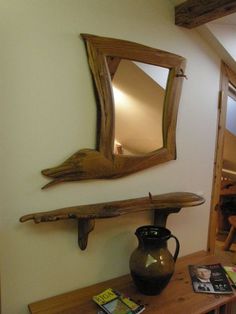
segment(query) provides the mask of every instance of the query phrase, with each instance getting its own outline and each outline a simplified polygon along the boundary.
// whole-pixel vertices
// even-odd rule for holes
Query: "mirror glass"
[[[229,88],[227,100],[226,122],[224,136],[223,162],[223,166],[222,173],[224,177],[234,180],[236,179],[236,163],[235,159],[236,149],[236,122],[235,124],[236,118],[236,89],[233,85],[229,84]]]
[[[229,84],[229,94],[227,103],[226,122],[226,129],[230,132],[235,136],[236,136],[236,122],[235,124],[236,118],[236,88],[231,84]]]
[[[114,102],[115,123],[114,132],[114,154],[129,155],[143,155],[154,151],[163,147],[163,121],[164,103],[168,77],[169,73],[169,69],[158,66],[126,59],[122,59],[115,57],[107,57],[108,66],[111,77]]]

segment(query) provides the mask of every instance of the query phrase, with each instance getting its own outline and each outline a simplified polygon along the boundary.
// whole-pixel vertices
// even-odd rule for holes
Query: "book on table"
[[[227,277],[225,270],[222,265],[219,263],[218,264],[202,265],[189,265],[189,271],[192,283],[193,289],[195,292],[200,293],[226,294],[234,293],[233,292],[233,290],[231,286],[230,282]]]
[[[138,304],[118,291],[110,288],[93,297],[93,301],[98,304],[102,311],[98,312],[98,313],[119,314],[138,314],[144,311],[145,307],[142,305]]]

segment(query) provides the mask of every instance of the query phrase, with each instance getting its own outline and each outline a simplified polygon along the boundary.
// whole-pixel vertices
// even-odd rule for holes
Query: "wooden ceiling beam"
[[[236,12],[236,0],[188,0],[175,7],[175,24],[179,26],[185,27],[190,29],[201,25],[222,17]]]

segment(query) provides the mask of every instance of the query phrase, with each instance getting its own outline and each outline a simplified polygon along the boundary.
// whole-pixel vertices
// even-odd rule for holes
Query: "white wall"
[[[207,24],[207,26],[217,39],[224,47],[226,50],[234,59],[236,62],[236,25],[219,23],[216,21],[217,22],[212,22]]]
[[[101,202],[145,196],[149,193],[158,194],[179,191],[202,193],[206,199],[206,203],[199,207],[183,209],[180,214],[174,214],[169,218],[167,227],[180,239],[182,255],[206,248],[214,154],[220,60],[196,32],[174,26],[174,13],[172,5],[167,0],[122,0],[118,1],[104,0],[1,0],[0,5],[0,25],[1,113],[0,117],[1,135],[1,212],[0,216],[1,268],[3,314],[27,314],[27,304],[34,301],[127,273],[129,256],[137,243],[134,234],[136,227],[151,222],[151,214],[129,215],[121,218],[97,221],[96,226],[89,239],[88,249],[83,252],[78,249],[76,223],[71,221],[35,225],[31,222],[20,224],[18,220],[24,214],[75,205]],[[117,180],[67,183],[44,191],[40,189],[48,180],[40,175],[41,169],[56,165],[79,149],[94,146],[96,112],[91,80],[83,43],[78,35],[83,32],[125,39],[179,54],[187,58],[186,73],[189,79],[184,82],[179,111],[177,133],[177,160],[169,162]]]

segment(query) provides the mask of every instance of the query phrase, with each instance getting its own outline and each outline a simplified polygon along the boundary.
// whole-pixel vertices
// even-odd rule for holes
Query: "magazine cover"
[[[228,276],[232,283],[233,283],[234,287],[236,286],[236,267],[234,266],[224,266],[224,270],[225,270]]]
[[[105,313],[112,314],[138,314],[144,311],[145,307],[136,303],[130,299],[124,296],[120,293],[110,288],[97,295],[93,297],[93,301],[97,303],[102,309]]]
[[[226,294],[233,293],[233,291],[224,269],[221,264],[212,264],[210,265],[189,265],[189,272],[191,277],[193,288],[195,292],[203,293],[207,293]]]

